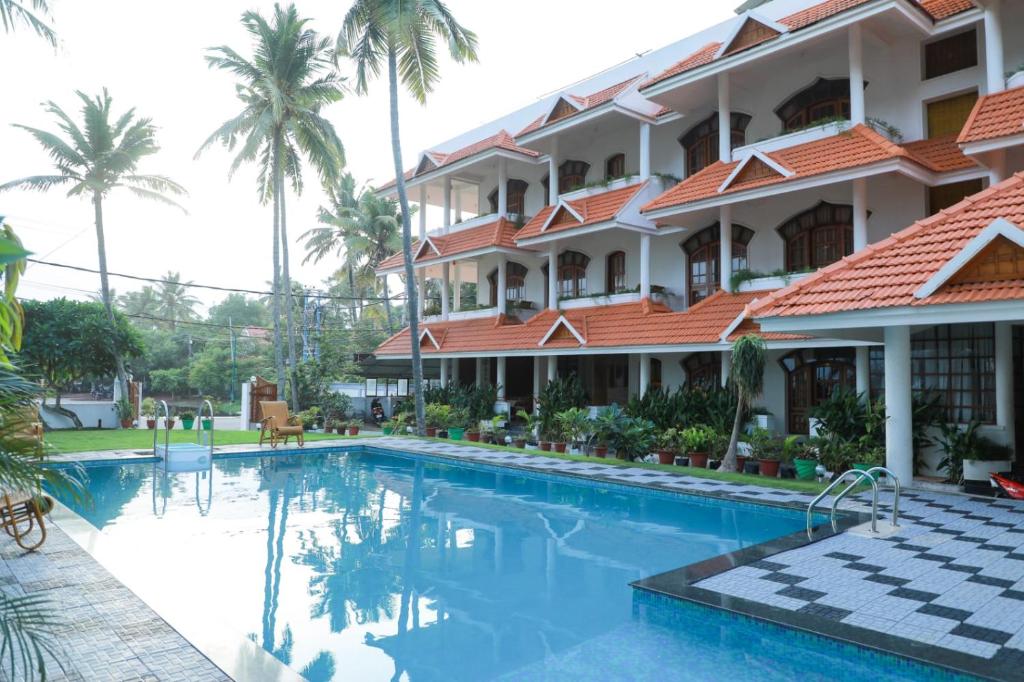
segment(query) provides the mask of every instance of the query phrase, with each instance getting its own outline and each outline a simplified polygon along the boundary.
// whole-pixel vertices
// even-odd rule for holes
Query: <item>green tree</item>
[[[111,98],[105,88],[100,96],[91,99],[81,91],[75,92],[82,102],[82,128],[52,100],[43,107],[57,118],[62,135],[22,125],[15,126],[27,130],[49,154],[56,168],[55,174],[26,177],[0,185],[0,191],[22,188],[44,191],[54,187],[71,185],[66,196],[88,196],[93,203],[103,304],[111,326],[116,326],[112,296],[108,279],[103,216],[103,201],[115,188],[125,188],[139,197],[181,207],[167,195],[182,195],[186,193],[182,187],[165,176],[140,174],[137,169],[141,160],[157,152],[156,129],[148,118],[137,118],[133,108],[111,121]],[[128,396],[127,377],[122,356],[115,355],[116,374],[122,396]]]
[[[761,337],[753,334],[747,334],[736,341],[733,346],[729,379],[736,390],[737,398],[736,412],[728,448],[720,469],[727,472],[736,471],[737,465],[736,457],[739,437],[744,424],[747,411],[756,397],[762,393],[765,364],[765,345]]]
[[[337,52],[349,56],[356,64],[357,92],[364,94],[368,91],[369,78],[377,76],[386,68],[388,81],[393,164],[402,222],[402,249],[404,253],[407,309],[410,328],[417,432],[422,434],[424,429],[423,373],[418,339],[419,335],[416,282],[412,260],[411,239],[411,216],[405,183],[400,134],[398,100],[399,81],[422,105],[440,77],[437,50],[438,39],[444,41],[452,58],[459,63],[477,59],[475,34],[458,23],[445,4],[439,0],[356,0],[345,16],[338,38]]]
[[[55,410],[73,420],[78,429],[82,426],[77,414],[61,406],[61,395],[72,382],[91,376],[107,376],[116,371],[118,359],[139,357],[144,352],[139,334],[120,313],[115,313],[112,325],[101,303],[81,302],[61,298],[43,302],[30,301],[25,303],[25,328],[24,343],[20,357],[41,374],[48,388],[56,393]]]
[[[208,314],[208,322],[223,325],[231,324],[237,329],[242,327],[253,326],[260,327],[267,324],[269,316],[266,307],[257,300],[248,297],[240,293],[231,293],[219,303],[210,307]]]
[[[141,329],[153,329],[159,326],[155,320],[149,320],[143,319],[157,316],[159,305],[159,300],[157,292],[152,286],[147,285],[136,291],[131,291],[116,297],[116,306],[121,312],[130,317],[135,325]],[[113,297],[114,290],[110,289]]]
[[[158,302],[156,312],[169,325],[172,330],[176,329],[180,322],[194,321],[198,317],[194,309],[199,303],[199,299],[188,293],[188,287],[192,282],[182,283],[180,273],[168,271],[158,286],[156,293]]]
[[[17,24],[23,24],[29,28],[56,48],[56,33],[42,17],[50,14],[49,4],[48,0],[30,0],[32,8],[31,10],[26,7],[27,2],[15,0],[0,0],[0,21],[6,33],[11,33]]]
[[[199,153],[218,141],[233,151],[240,142],[241,146],[231,165],[231,175],[244,163],[255,162],[259,169],[259,197],[273,203],[273,309],[274,335],[279,394],[283,395],[285,376],[280,326],[280,292],[285,291],[289,362],[292,371],[293,409],[298,410],[294,372],[297,366],[289,265],[284,178],[289,178],[294,192],[301,194],[303,157],[311,164],[325,183],[334,182],[344,165],[344,148],[333,126],[322,114],[323,107],[340,100],[343,94],[343,81],[333,69],[334,56],[328,41],[306,27],[308,20],[300,18],[294,4],[284,9],[275,4],[271,22],[255,11],[244,12],[240,21],[253,39],[254,55],[248,60],[228,46],[213,47],[206,59],[210,67],[228,71],[239,79],[236,89],[243,106],[242,112],[224,123],[203,143]]]

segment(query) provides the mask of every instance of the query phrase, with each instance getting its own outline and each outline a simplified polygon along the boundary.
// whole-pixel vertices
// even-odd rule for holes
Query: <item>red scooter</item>
[[[993,484],[1001,493],[1012,499],[1020,500],[1024,500],[1024,483],[1017,482],[998,474],[992,473],[990,477]]]

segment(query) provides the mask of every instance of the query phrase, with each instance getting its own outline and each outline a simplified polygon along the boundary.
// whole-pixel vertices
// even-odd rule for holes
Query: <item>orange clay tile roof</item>
[[[999,217],[1017,225],[1024,225],[1024,173],[1020,173],[911,226],[788,287],[771,294],[754,306],[752,312],[757,317],[783,317],[869,310],[899,306],[922,306],[953,303],[987,302],[999,300],[1024,300],[1024,279],[987,283],[947,284],[927,298],[917,299],[913,294],[980,232]]]
[[[961,144],[984,141],[1002,137],[1024,134],[1024,86],[981,97],[976,104],[957,140]]]
[[[427,246],[419,257],[415,258],[416,263],[427,263],[442,258],[446,258],[487,248],[518,248],[514,242],[519,233],[515,223],[503,218],[492,222],[467,229],[453,231],[446,235],[428,235],[428,240],[436,247],[440,254]],[[404,262],[403,254],[399,252],[386,259],[378,266],[378,270],[388,270],[402,266]],[[412,243],[412,251],[416,255],[421,243],[417,240]]]
[[[582,222],[569,212],[556,206],[546,206],[533,217],[516,235],[516,240],[521,240],[613,220],[629,201],[635,197],[645,186],[646,181],[629,186],[565,201],[574,210],[583,218]],[[556,210],[562,211],[548,227],[547,230],[542,230],[551,213]]]
[[[479,153],[493,149],[501,149],[514,152],[533,157],[539,156],[539,152],[518,146],[511,135],[506,130],[501,130],[496,134],[450,153],[436,152],[427,152],[433,156],[439,167],[450,165]]]
[[[770,293],[763,291],[738,294],[719,292],[684,312],[673,312],[663,304],[644,301],[557,311],[543,310],[523,324],[514,318],[496,317],[425,324],[420,329],[428,329],[440,347],[439,351],[426,339],[422,347],[425,354],[515,351],[535,351],[541,349],[573,349],[584,347],[571,335],[553,335],[541,346],[541,342],[558,319],[563,316],[583,338],[587,348],[619,348],[637,346],[676,346],[720,344],[722,335],[748,307],[753,301]],[[376,351],[377,356],[406,355],[410,352],[408,328],[383,343]],[[760,333],[758,324],[746,318],[729,337],[731,341],[746,333]],[[806,338],[790,334],[771,333],[763,336],[768,340],[793,340]]]
[[[643,76],[638,75],[586,96],[568,95],[576,104],[582,107],[579,111],[559,118],[555,121],[545,124],[549,114],[544,114],[533,121],[515,136],[518,138],[555,122],[567,119],[611,101],[618,95]]]
[[[866,126],[859,124],[836,135],[765,153],[768,157],[790,171],[792,175],[788,177],[781,174],[757,175],[745,180],[740,175],[720,194],[719,189],[741,162],[735,161],[730,163],[716,162],[673,187],[642,208],[645,212],[771,185],[784,183],[832,172],[862,167],[875,163],[897,159],[909,159],[936,173],[973,167],[976,163],[966,158],[956,146],[951,137],[898,145]]]
[[[787,26],[791,32],[805,28],[833,16],[867,3],[872,0],[826,0],[779,19],[778,23]],[[641,90],[685,72],[716,61],[716,54],[722,46],[722,42],[712,42],[705,45],[645,83],[640,86]],[[973,8],[975,4],[970,0],[917,0],[917,5],[934,20],[940,20]]]

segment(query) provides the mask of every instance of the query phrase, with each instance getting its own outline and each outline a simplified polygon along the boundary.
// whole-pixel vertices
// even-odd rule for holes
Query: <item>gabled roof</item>
[[[667,191],[642,208],[642,212],[648,212],[762,187],[796,181],[837,171],[850,170],[882,162],[903,159],[913,162],[934,173],[973,168],[978,165],[963,155],[950,137],[898,145],[866,126],[859,124],[849,129],[828,137],[769,152],[754,151],[756,155],[769,160],[776,173],[753,173],[745,178],[736,172],[747,159],[725,163],[719,161],[703,169]]]
[[[647,181],[603,192],[590,194],[577,198],[562,198],[557,205],[544,207],[516,235],[516,240],[522,240],[581,227],[613,221],[642,189],[647,185]]]
[[[593,93],[583,96],[567,93],[563,93],[555,102],[549,112],[537,118],[515,136],[518,138],[555,123],[572,117],[610,102],[641,79],[644,75],[637,75]]]
[[[516,224],[504,218],[467,229],[453,231],[445,235],[432,233],[422,244],[418,239],[412,243],[412,251],[415,255],[414,260],[416,264],[427,263],[485,249],[496,248],[519,249],[515,241],[519,232]],[[378,272],[389,271],[403,266],[404,260],[403,254],[398,252],[382,262],[377,268]]]
[[[759,318],[825,314],[842,312],[867,311],[900,306],[925,306],[941,304],[1024,300],[1024,279],[1004,279],[988,282],[948,282],[926,297],[918,298],[916,293],[993,223],[1001,220],[1018,228],[1024,224],[1024,172],[909,227],[769,296],[753,307],[753,314]]]
[[[642,90],[685,72],[778,38],[783,32],[778,30],[775,36],[764,35],[763,39],[750,41],[739,49],[730,50],[728,44],[721,41],[708,43],[640,86]],[[772,26],[777,24],[793,32],[809,27],[833,16],[865,4],[873,0],[825,0],[772,22]],[[972,0],[916,0],[916,4],[934,20],[940,20],[971,9],[975,6]],[[750,12],[734,19],[735,25],[742,26],[750,17]],[[740,30],[734,27],[730,39]]]
[[[1004,137],[1024,135],[1024,86],[980,97],[956,141],[962,145],[986,141]]]

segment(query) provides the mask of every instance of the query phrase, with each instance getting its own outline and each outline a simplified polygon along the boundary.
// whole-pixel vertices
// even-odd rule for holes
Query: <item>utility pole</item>
[[[236,348],[231,316],[229,318],[229,339],[231,363],[231,377],[229,391],[229,401],[233,402],[235,398],[235,389],[238,382]]]

